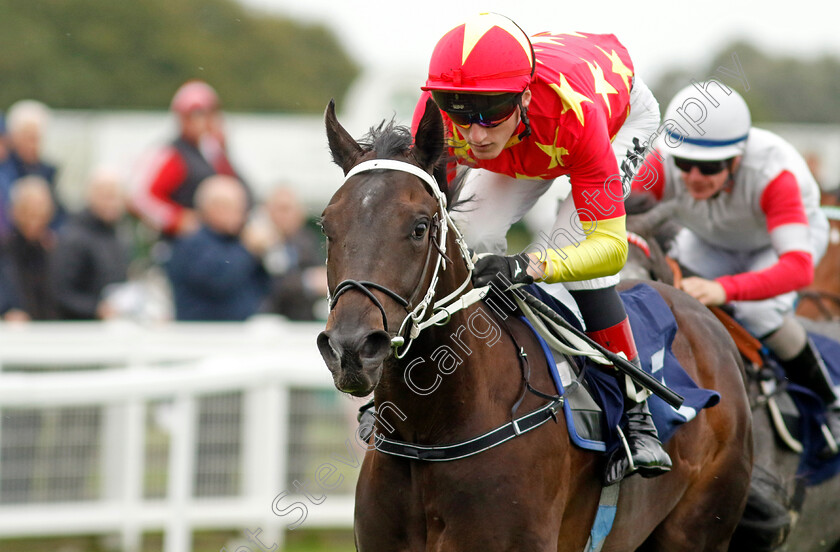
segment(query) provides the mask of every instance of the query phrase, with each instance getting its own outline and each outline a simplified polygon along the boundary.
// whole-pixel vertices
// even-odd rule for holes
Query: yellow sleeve
[[[534,254],[543,262],[545,275],[541,280],[550,283],[585,280],[617,274],[626,263],[628,248],[625,225],[625,215],[611,219],[592,221],[582,221],[584,231],[588,237],[577,243],[557,249],[549,249]]]

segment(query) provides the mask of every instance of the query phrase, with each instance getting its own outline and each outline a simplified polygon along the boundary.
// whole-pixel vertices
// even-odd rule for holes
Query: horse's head
[[[620,273],[622,279],[657,280],[673,284],[673,274],[665,258],[664,246],[671,242],[679,229],[679,225],[673,219],[675,206],[671,201],[657,204],[654,198],[645,194],[629,196],[625,202],[627,214],[626,225],[629,245],[628,258]]]
[[[444,260],[445,240],[449,218],[445,208],[446,200],[430,174],[443,154],[443,125],[438,109],[430,99],[412,145],[412,136],[407,128],[382,124],[360,143],[354,140],[336,119],[333,102],[327,107],[325,118],[329,145],[333,159],[344,171],[346,180],[332,198],[322,215],[322,226],[327,239],[327,270],[332,308],[325,329],[318,337],[318,346],[338,389],[356,396],[368,395],[379,382],[384,362],[391,354],[392,346],[405,338],[398,335],[414,317],[422,316],[428,306]]]

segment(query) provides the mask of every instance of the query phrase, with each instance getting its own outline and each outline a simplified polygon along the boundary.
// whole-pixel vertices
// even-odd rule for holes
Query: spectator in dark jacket
[[[95,172],[90,178],[87,189],[87,207],[67,223],[59,235],[53,261],[56,292],[62,319],[73,320],[109,319],[116,315],[117,311],[104,294],[110,285],[126,282],[129,260],[129,246],[118,233],[118,225],[125,211],[125,200],[120,178],[115,172],[103,169]]]
[[[148,225],[168,238],[190,234],[198,229],[200,222],[195,206],[195,194],[198,186],[205,179],[215,174],[235,176],[250,196],[250,192],[228,159],[225,134],[222,121],[221,102],[215,90],[207,82],[191,79],[177,90],[171,102],[171,110],[177,121],[178,137],[154,156],[140,172],[131,201],[132,210]]]
[[[264,265],[271,276],[271,291],[263,307],[264,311],[285,316],[291,320],[311,321],[326,317],[325,303],[327,292],[327,282],[324,249],[316,232],[306,226],[306,214],[294,191],[287,187],[279,187],[274,190],[264,203],[267,213],[276,234],[276,239],[264,256]]]
[[[54,207],[47,182],[39,176],[29,176],[15,181],[10,192],[12,225],[11,232],[4,242],[0,254],[0,312],[6,321],[51,320],[57,319],[58,310],[50,276],[50,257],[56,239],[48,225],[54,214]]]
[[[244,320],[256,312],[267,290],[268,278],[260,261],[261,249],[259,245],[245,244],[240,238],[248,207],[247,194],[239,181],[230,176],[216,175],[203,180],[196,192],[195,203],[201,226],[197,233],[179,238],[174,242],[171,257],[167,265],[167,272],[172,286],[177,320],[187,321],[231,321]]]

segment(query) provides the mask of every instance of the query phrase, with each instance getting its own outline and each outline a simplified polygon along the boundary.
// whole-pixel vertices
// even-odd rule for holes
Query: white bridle
[[[447,200],[434,179],[430,174],[416,166],[402,161],[386,159],[376,159],[363,162],[355,166],[346,174],[344,182],[361,173],[376,170],[393,170],[409,173],[421,179],[436,199],[442,222],[437,247],[439,253],[430,284],[422,300],[408,313],[396,335],[390,340],[396,358],[402,358],[407,352],[412,342],[422,330],[433,325],[443,325],[447,323],[452,314],[482,299],[487,292],[487,287],[477,288],[461,294],[470,282],[474,265],[472,257],[461,233],[454,223],[447,209]],[[465,280],[451,293],[433,304],[440,271],[446,269],[446,257],[447,233],[450,228],[454,234],[462,256],[468,268],[468,274]],[[432,305],[432,315],[423,320],[430,305]],[[402,336],[408,324],[408,339]],[[404,349],[399,351],[404,344]]]

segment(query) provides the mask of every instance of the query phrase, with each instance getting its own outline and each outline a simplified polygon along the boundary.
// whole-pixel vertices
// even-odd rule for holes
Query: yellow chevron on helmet
[[[530,61],[531,55],[531,45],[529,39],[521,29],[511,20],[503,16],[492,13],[484,13],[464,23],[464,33],[462,57],[462,63],[466,62],[467,58],[477,44],[485,35],[489,31],[494,27],[498,27],[506,31],[518,43]]]
[[[428,80],[422,90],[444,90],[468,92],[520,92],[528,86],[534,68],[533,51],[529,37],[511,20],[496,13],[484,13],[457,26],[445,34],[437,43],[430,62]]]

